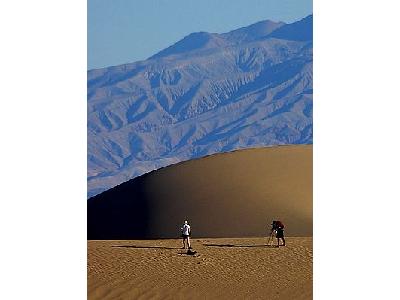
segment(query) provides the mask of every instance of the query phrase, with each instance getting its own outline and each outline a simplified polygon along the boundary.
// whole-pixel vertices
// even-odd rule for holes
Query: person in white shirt
[[[183,241],[183,245],[182,249],[186,249],[186,247],[185,240],[187,244],[188,245],[188,249],[190,249],[192,248],[190,242],[190,236],[189,238],[191,231],[190,226],[187,221],[184,221],[183,227],[181,229]]]

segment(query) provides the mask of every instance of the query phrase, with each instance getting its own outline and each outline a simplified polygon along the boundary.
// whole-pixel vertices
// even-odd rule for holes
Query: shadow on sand
[[[158,249],[177,250],[183,250],[182,248],[176,247],[172,247],[154,246],[145,246],[127,245],[113,245],[110,247],[117,248],[125,248],[144,249]],[[194,250],[189,250],[182,252],[178,253],[178,255],[183,256],[192,256],[196,257],[200,255]]]
[[[176,247],[172,247],[154,246],[145,246],[127,245],[114,245],[110,247],[119,248],[127,248],[144,249],[162,249],[173,250],[180,249],[182,248]]]
[[[198,251],[192,250],[188,249],[190,250],[186,250],[188,251],[178,253],[178,255],[183,256],[191,256],[196,257],[201,256],[196,252]]]
[[[257,247],[270,248],[278,248],[278,246],[276,245],[242,245],[224,244],[204,244],[204,246],[211,247],[227,247],[232,248],[230,247],[247,248]]]

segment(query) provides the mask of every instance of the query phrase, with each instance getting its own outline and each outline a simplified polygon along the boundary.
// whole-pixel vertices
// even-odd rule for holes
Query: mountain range
[[[222,34],[202,32],[192,33],[176,43],[143,61],[88,71],[88,198],[131,179],[156,169],[182,161],[243,148],[291,144],[312,144],[313,78],[312,68],[313,50],[312,15],[288,25],[282,22],[264,21]]]

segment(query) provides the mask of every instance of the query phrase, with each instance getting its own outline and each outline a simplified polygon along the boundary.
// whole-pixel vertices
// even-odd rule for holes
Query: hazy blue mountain
[[[312,142],[312,15],[297,22],[288,24],[264,21],[223,34],[201,32],[191,34],[181,40],[144,61],[88,71],[88,196],[92,196],[149,171],[181,161],[235,149],[280,144],[307,144]]]
[[[309,41],[313,39],[312,21],[313,19],[311,15],[299,21],[292,24],[289,24],[278,29],[271,33],[270,37],[282,39],[301,41]]]

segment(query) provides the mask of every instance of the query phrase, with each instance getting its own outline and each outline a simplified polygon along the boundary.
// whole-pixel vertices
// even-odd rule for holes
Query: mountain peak
[[[283,26],[270,34],[270,37],[289,40],[302,41],[308,41],[313,39],[313,16],[312,14],[304,18],[299,21]]]
[[[227,39],[232,41],[241,42],[246,42],[254,40],[268,35],[277,29],[285,25],[285,22],[276,22],[269,20],[265,20],[250,25],[245,27],[240,28],[229,32],[222,35]]]
[[[287,24],[283,22],[276,22],[269,20],[260,21],[256,23],[222,34],[203,32],[196,32],[188,35],[171,46],[150,57],[150,59],[153,59],[195,51],[216,48],[220,48],[233,45],[255,41],[261,38],[270,37],[289,40],[304,41],[312,40],[312,30],[313,16],[309,15],[301,20],[290,24]]]
[[[218,34],[205,32],[196,32],[188,35],[181,40],[169,47],[165,49],[150,57],[150,59],[163,57],[171,55],[179,54],[201,49],[213,48],[223,46],[225,42]]]
[[[163,57],[189,52],[196,50],[201,50],[222,47],[245,42],[249,42],[268,35],[272,32],[286,24],[283,22],[276,22],[269,20],[265,20],[222,34],[203,32],[196,32],[188,35],[178,42],[150,57],[150,59]]]

